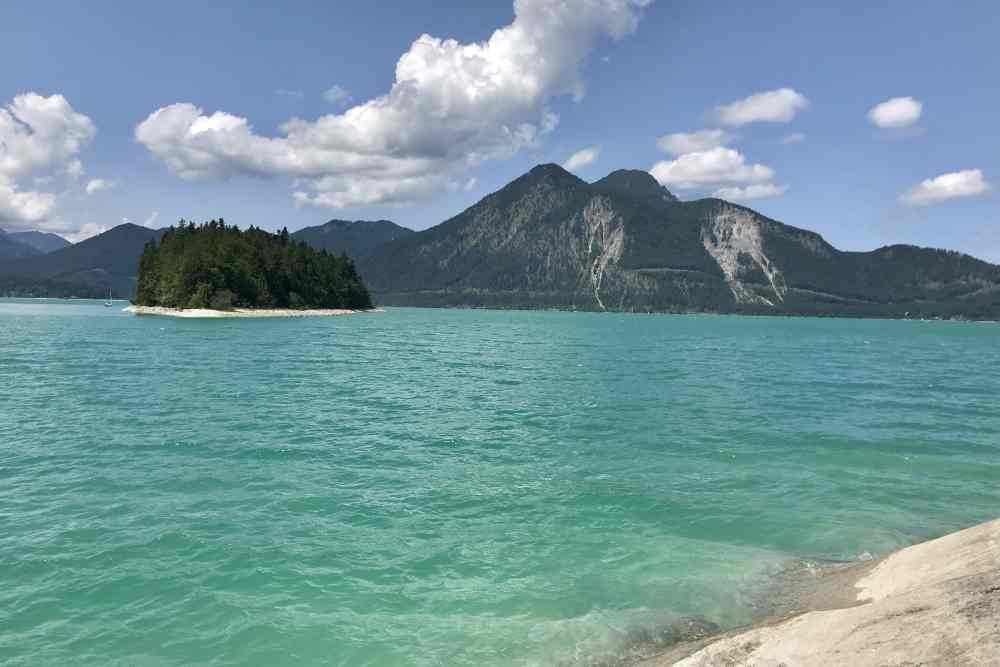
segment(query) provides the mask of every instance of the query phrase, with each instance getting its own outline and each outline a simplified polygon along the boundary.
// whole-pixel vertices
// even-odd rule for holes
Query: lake
[[[732,627],[755,616],[772,578],[793,562],[865,559],[1000,515],[1000,326],[975,323],[417,309],[318,319],[200,321],[130,316],[96,302],[0,300],[0,662],[13,665],[587,665],[617,660],[688,618]]]

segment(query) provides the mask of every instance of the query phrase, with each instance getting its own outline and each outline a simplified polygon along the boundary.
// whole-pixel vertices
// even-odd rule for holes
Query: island
[[[220,219],[199,225],[183,221],[168,229],[159,240],[153,239],[145,244],[139,263],[136,297],[126,311],[139,315],[166,315],[184,317],[264,317],[340,315],[374,310],[371,296],[350,258],[345,255],[333,255],[291,238],[287,230],[272,233],[253,226],[243,230]]]

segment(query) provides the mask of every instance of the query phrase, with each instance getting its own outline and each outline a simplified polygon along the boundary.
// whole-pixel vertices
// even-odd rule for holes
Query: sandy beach
[[[637,663],[640,667],[716,667],[835,666],[937,665],[948,666],[1000,664],[1000,519],[894,552],[882,560],[850,565],[822,576],[796,599],[802,612],[697,641],[678,644],[660,654]]]
[[[366,311],[345,309],[306,309],[302,310],[284,309],[236,309],[225,311],[206,309],[179,309],[130,305],[122,311],[140,316],[161,316],[183,318],[208,319],[235,318],[284,318],[307,317],[324,317],[379,312],[384,312],[376,309]]]

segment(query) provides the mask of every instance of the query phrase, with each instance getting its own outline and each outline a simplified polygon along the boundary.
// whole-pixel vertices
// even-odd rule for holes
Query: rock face
[[[763,236],[760,222],[752,213],[736,207],[720,206],[717,211],[709,216],[702,230],[702,236],[705,249],[715,259],[723,273],[737,303],[744,304],[765,304],[772,307],[783,301],[787,290],[781,271],[774,266],[763,250]],[[742,279],[743,274],[752,277],[758,270],[768,278],[769,293],[765,295],[747,286]]]
[[[732,633],[682,658],[675,651],[641,663],[647,667],[674,665],[681,667],[772,667],[785,666],[820,667],[847,665],[861,667],[917,665],[964,666],[1000,664],[1000,519],[902,550],[887,557],[855,583],[857,607],[812,611],[781,622],[763,625],[747,631]]]
[[[958,253],[897,245],[866,253],[840,252],[815,233],[773,221],[747,208],[716,199],[681,202],[644,171],[617,171],[590,185],[556,165],[541,165],[441,225],[386,242],[357,260],[362,275],[375,292],[379,303],[390,305],[475,306],[632,311],[688,312],[693,311],[866,316],[955,317],[992,320],[1000,316],[1000,267]]]

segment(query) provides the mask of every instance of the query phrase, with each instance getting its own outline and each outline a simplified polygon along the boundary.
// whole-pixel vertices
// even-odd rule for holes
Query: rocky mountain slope
[[[415,233],[410,229],[387,220],[369,221],[362,220],[352,221],[334,219],[322,225],[303,228],[293,233],[291,237],[307,243],[318,250],[322,249],[335,255],[346,254],[354,260],[365,257],[378,247],[391,241]]]
[[[590,185],[556,165],[540,165],[445,223],[383,244],[357,262],[362,274],[383,305],[545,307],[593,310],[687,312],[694,311],[824,315],[996,318],[1000,313],[1000,268],[960,253],[907,246],[891,246],[864,253],[839,251],[817,234],[771,220],[747,208],[713,198],[682,203],[644,171],[618,171]]]

